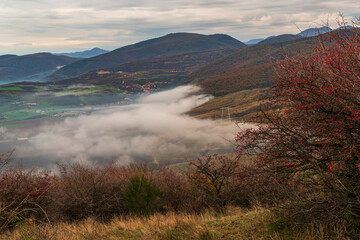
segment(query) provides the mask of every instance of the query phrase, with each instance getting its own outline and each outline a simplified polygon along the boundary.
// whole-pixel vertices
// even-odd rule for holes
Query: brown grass
[[[34,225],[27,227],[26,231],[33,234],[32,238],[28,239],[57,239],[61,240],[72,239],[76,240],[79,239],[142,239],[177,239],[176,235],[187,236],[191,237],[185,239],[194,239],[192,237],[202,233],[206,228],[199,223],[214,219],[214,216],[210,213],[206,213],[199,215],[193,215],[168,213],[164,215],[158,214],[145,218],[136,217],[122,218],[116,218],[107,224],[98,222],[94,218],[89,218],[83,221],[73,224],[60,223],[53,226],[38,226]],[[0,239],[6,239],[10,240],[21,239],[21,229],[20,227],[15,231],[6,233],[0,237]],[[40,232],[48,234],[41,236]],[[39,232],[40,227],[43,230]]]
[[[25,239],[81,240],[92,239],[111,240],[115,239],[176,240],[195,239],[204,240],[227,239],[272,239],[276,240],[299,239],[335,240],[346,239],[345,234],[346,232],[341,225],[331,226],[327,228],[323,227],[313,227],[293,229],[279,229],[271,222],[272,216],[270,209],[259,208],[255,208],[251,210],[247,210],[232,207],[226,212],[230,213],[221,217],[212,212],[207,212],[199,215],[178,213],[156,214],[146,218],[135,217],[123,218],[117,218],[108,223],[101,223],[92,218],[89,218],[75,224],[61,223],[51,226],[38,226],[31,224],[26,226],[18,227],[15,231],[0,235],[0,239],[12,240]],[[22,238],[21,235],[24,231],[29,233],[29,238]]]
[[[255,88],[257,89],[244,90],[218,97],[190,111],[189,114],[198,118],[221,118],[221,112],[220,108],[229,106],[231,115],[233,119],[239,120],[247,116],[258,112],[260,107],[263,103],[261,100],[262,96],[268,92],[269,88]],[[227,112],[224,112],[224,117],[227,117]]]

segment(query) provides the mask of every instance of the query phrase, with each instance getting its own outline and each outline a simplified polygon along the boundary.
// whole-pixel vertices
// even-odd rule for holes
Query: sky
[[[224,33],[244,42],[252,39],[287,33],[295,34],[307,28],[320,26],[329,20],[331,25],[336,27],[335,20],[339,12],[349,19],[360,16],[360,1],[356,0],[254,0],[250,1],[236,0],[112,0],[0,0],[0,54],[16,54],[20,55],[38,52],[69,52],[98,47],[110,50],[151,38],[157,37],[176,32],[193,32],[205,34]]]

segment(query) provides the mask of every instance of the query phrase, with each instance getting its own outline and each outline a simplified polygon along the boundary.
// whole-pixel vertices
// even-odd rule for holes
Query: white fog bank
[[[235,123],[226,122],[222,125],[220,121],[208,120],[201,120],[185,115],[187,111],[208,101],[212,98],[199,93],[200,88],[193,86],[182,86],[174,89],[152,94],[139,99],[138,103],[96,112],[90,115],[85,115],[75,118],[68,118],[63,121],[41,127],[37,133],[28,135],[28,144],[16,148],[16,157],[23,158],[30,156],[46,156],[46,162],[33,163],[42,167],[51,166],[55,161],[72,162],[79,161],[87,163],[101,164],[110,161],[114,161],[119,164],[127,164],[134,161],[172,161],[196,156],[200,153],[208,150],[211,151],[219,149],[231,149],[235,135],[239,130]],[[247,128],[244,123],[240,128]]]

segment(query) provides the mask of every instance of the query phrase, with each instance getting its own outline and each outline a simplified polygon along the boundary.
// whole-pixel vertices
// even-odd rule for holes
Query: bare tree
[[[192,169],[188,175],[191,182],[197,189],[203,193],[204,201],[206,203],[220,212],[224,212],[226,206],[236,201],[239,187],[239,183],[235,174],[239,166],[239,159],[221,155],[208,155],[189,162],[191,169]]]

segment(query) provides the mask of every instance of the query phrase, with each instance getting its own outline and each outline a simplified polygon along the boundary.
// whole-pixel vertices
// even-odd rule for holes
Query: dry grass
[[[267,93],[270,90],[267,88],[256,88],[258,89],[244,90],[240,91],[216,98],[190,111],[189,114],[190,114],[198,118],[221,118],[221,107],[225,107],[229,106],[231,115],[233,119],[239,120],[243,118],[251,115],[258,112],[260,106],[264,103],[260,100],[263,95]],[[227,112],[224,112],[224,117],[227,117]]]
[[[199,215],[180,214],[170,213],[164,215],[158,214],[145,218],[134,217],[124,218],[117,218],[107,224],[98,222],[91,218],[72,224],[63,223],[52,226],[37,226],[33,224],[18,227],[15,231],[0,235],[0,239],[12,240],[25,239],[81,240],[111,240],[115,239],[174,240],[181,240],[194,239],[205,240],[228,239],[271,239],[276,240],[299,239],[316,239],[320,240],[331,239],[346,239],[344,228],[340,226],[333,226],[329,236],[329,231],[321,227],[314,228],[292,229],[283,228],[278,230],[277,225],[271,222],[272,216],[270,210],[262,208],[255,208],[251,210],[246,210],[233,207],[227,210],[229,214],[222,216],[218,216],[214,213],[209,212]],[[28,237],[20,237],[23,232],[29,233]]]
[[[169,213],[164,215],[156,214],[147,218],[134,217],[124,218],[117,218],[107,224],[98,222],[91,218],[85,220],[74,224],[69,224],[63,223],[52,226],[35,226],[35,225],[19,227],[16,231],[10,232],[4,235],[0,236],[0,239],[16,240],[21,238],[21,231],[25,230],[31,234],[32,232],[32,238],[24,238],[27,239],[52,239],[58,240],[96,239],[151,239],[199,239],[196,237],[200,235],[207,229],[201,223],[211,220],[215,218],[213,214],[207,213],[200,215],[193,215]]]

